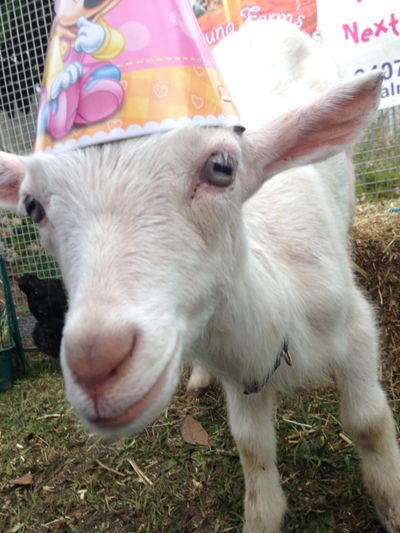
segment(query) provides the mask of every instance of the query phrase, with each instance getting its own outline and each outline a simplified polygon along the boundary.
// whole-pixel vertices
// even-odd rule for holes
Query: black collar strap
[[[288,349],[288,340],[285,336],[282,347],[280,351],[277,356],[276,360],[272,369],[268,372],[266,376],[262,381],[254,380],[249,384],[245,386],[243,393],[246,395],[248,395],[260,392],[263,388],[268,382],[276,371],[280,365],[283,358],[288,366],[292,366],[292,359],[290,353]]]

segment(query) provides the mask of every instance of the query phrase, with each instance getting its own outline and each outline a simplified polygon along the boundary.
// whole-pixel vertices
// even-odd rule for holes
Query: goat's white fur
[[[20,163],[29,169],[20,189],[20,199],[29,193],[45,206],[48,221],[40,230],[45,243],[59,261],[70,298],[61,358],[68,397],[83,420],[93,428],[96,415],[111,419],[143,396],[166,368],[164,386],[147,410],[119,431],[136,431],[157,415],[170,398],[178,379],[182,354],[220,378],[225,386],[231,428],[240,453],[246,482],[245,533],[279,532],[286,505],[275,462],[275,437],[271,413],[276,392],[317,383],[333,375],[341,394],[341,420],[360,452],[366,487],[374,500],[381,521],[389,532],[400,531],[400,459],[392,416],[377,376],[378,357],[377,336],[372,310],[354,282],[347,242],[353,211],[353,173],[350,159],[344,152],[374,109],[380,81],[374,75],[340,85],[329,61],[309,38],[284,23],[254,23],[222,43],[216,55],[249,131],[241,137],[228,130],[194,128],[91,148],[60,156],[36,156]],[[141,342],[125,376],[94,404],[70,370],[65,354],[67,342],[129,330],[143,331]],[[240,161],[236,183],[226,191],[216,190],[199,181],[200,170],[211,153],[228,152]],[[264,378],[273,366],[286,336],[294,366],[281,365],[260,393],[244,396],[244,385]],[[11,188],[6,157],[0,160],[0,188],[9,205],[18,177]]]

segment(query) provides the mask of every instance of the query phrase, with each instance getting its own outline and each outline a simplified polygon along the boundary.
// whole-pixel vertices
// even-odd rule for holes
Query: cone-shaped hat
[[[239,125],[237,113],[222,79],[188,0],[57,0],[56,5],[56,16],[51,30],[38,118],[36,150],[63,151],[90,145],[163,131],[182,126],[201,125]]]

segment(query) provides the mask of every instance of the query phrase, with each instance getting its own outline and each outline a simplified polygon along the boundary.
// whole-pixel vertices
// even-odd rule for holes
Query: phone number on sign
[[[389,80],[395,77],[400,77],[400,59],[397,59],[391,62],[385,62],[380,65],[373,65],[370,70],[374,70],[378,69],[384,71],[384,80]],[[366,70],[360,68],[355,71],[355,74],[364,74]]]

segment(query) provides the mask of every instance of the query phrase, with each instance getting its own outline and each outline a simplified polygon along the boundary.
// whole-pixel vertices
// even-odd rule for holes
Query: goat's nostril
[[[116,379],[122,378],[128,370],[132,358],[136,349],[138,340],[138,332],[110,333],[106,335],[104,331],[99,335],[90,335],[73,337],[67,335],[65,341],[65,348],[66,360],[76,382],[86,389],[92,391],[110,387]]]

